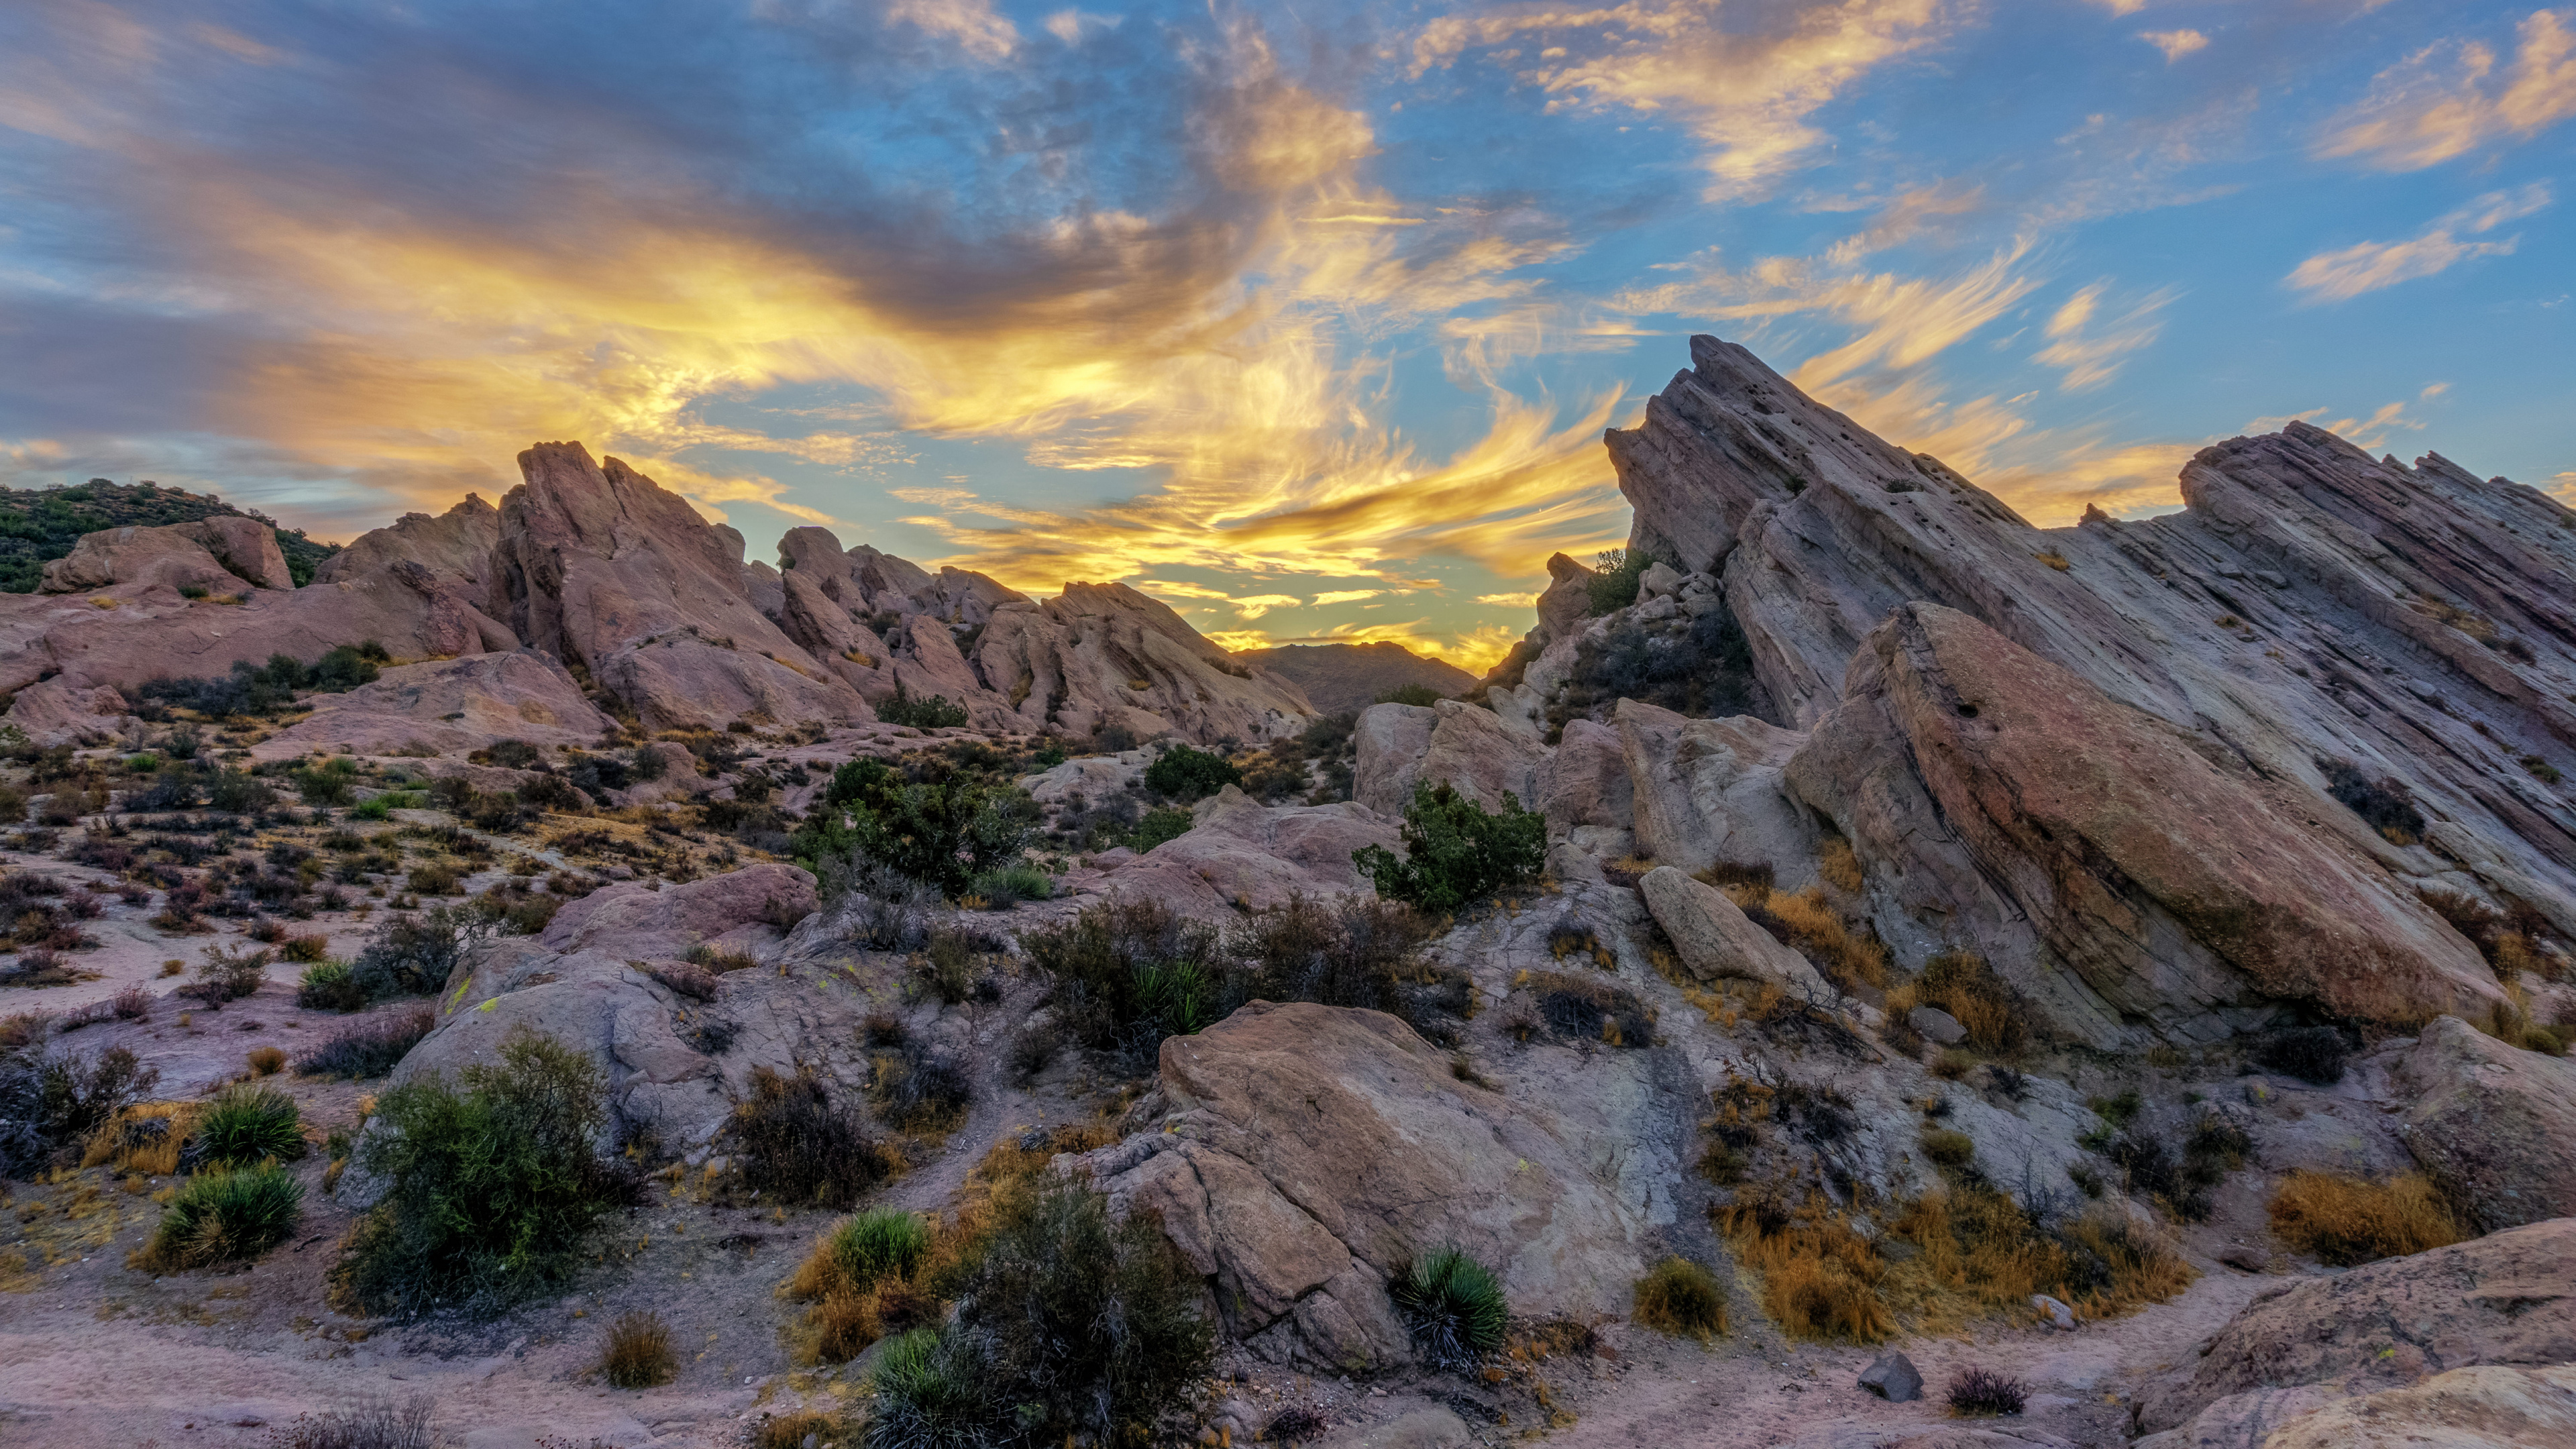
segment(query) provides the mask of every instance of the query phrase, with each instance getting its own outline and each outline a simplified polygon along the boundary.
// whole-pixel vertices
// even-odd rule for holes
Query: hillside
[[[0,592],[31,593],[37,589],[44,563],[67,556],[82,534],[128,525],[159,526],[219,517],[245,517],[271,526],[297,586],[308,584],[322,561],[338,551],[339,545],[312,541],[300,530],[277,528],[273,518],[223,502],[219,497],[163,487],[150,481],[124,486],[106,479],[91,479],[86,485],[44,490],[0,489]]]
[[[1422,685],[1443,696],[1456,696],[1475,686],[1476,677],[1441,660],[1417,655],[1395,643],[1295,645],[1235,652],[1237,660],[1264,668],[1300,686],[1319,711],[1334,715],[1363,708],[1391,691],[1410,685]]]

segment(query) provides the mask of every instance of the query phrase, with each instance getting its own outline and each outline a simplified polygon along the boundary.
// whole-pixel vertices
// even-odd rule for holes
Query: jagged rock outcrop
[[[1406,1362],[1411,1348],[1386,1296],[1386,1278],[1413,1255],[1454,1244],[1495,1269],[1514,1310],[1536,1317],[1621,1312],[1645,1251],[1649,1226],[1589,1169],[1585,1143],[1544,1106],[1507,1097],[1457,1077],[1447,1056],[1390,1015],[1355,1009],[1255,1002],[1200,1034],[1167,1038],[1161,1046],[1162,1116],[1147,1130],[1081,1160],[1121,1210],[1152,1209],[1179,1250],[1210,1282],[1227,1330],[1269,1359],[1360,1372]]]
[[[2233,1396],[2314,1385],[2336,1398],[2402,1386],[2423,1376],[2483,1365],[2535,1368],[2576,1362],[2576,1219],[2561,1218],[2430,1251],[2370,1264],[2331,1278],[2309,1280],[2266,1293],[2235,1316],[2179,1378],[2145,1395],[2137,1417],[2145,1428],[2158,1432],[2183,1428]],[[2187,1434],[2172,1440],[2140,1440],[2159,1449],[2183,1449],[2197,1441]]]
[[[2393,778],[2435,827],[2454,823],[2548,892],[2576,891],[2576,805],[2523,761],[2576,772],[2576,514],[2533,489],[2474,477],[2434,454],[2409,467],[2368,455],[2306,423],[2204,449],[2182,472],[2183,512],[2125,524],[2096,514],[2076,529],[2038,530],[1932,457],[1905,453],[1800,393],[1743,348],[1702,336],[1692,340],[1693,365],[1649,405],[1644,427],[1608,437],[1622,489],[1636,508],[1631,546],[1691,568],[1717,568],[1766,693],[1788,723],[1813,724],[1840,703],[1846,663],[1890,609],[1919,600],[1963,611],[2120,701],[2170,722],[2264,774],[2322,788],[2327,762],[2351,761],[2370,779]],[[2435,850],[2385,841],[2350,813],[2328,806],[2319,823],[2413,875],[2447,867]]]
[[[491,611],[527,643],[582,671],[651,729],[690,726],[721,728],[742,717],[787,724],[873,718],[863,700],[753,607],[743,584],[739,551],[684,501],[613,457],[597,464],[579,443],[540,444],[519,455],[525,481],[503,498],[491,576]]]
[[[1527,808],[1536,806],[1541,796],[1543,770],[1550,756],[1546,748],[1530,736],[1510,730],[1492,711],[1453,699],[1427,707],[1392,704],[1374,705],[1361,713],[1355,729],[1354,799],[1385,815],[1400,816],[1418,783],[1449,784],[1483,808],[1498,809],[1507,796]]]
[[[2503,995],[2479,954],[2376,861],[2313,821],[2332,805],[2285,781],[2269,780],[2183,731],[2115,699],[1955,609],[1904,604],[1871,633],[1851,662],[1844,699],[1790,760],[1785,776],[1800,798],[1835,821],[1866,865],[1883,932],[1978,949],[2061,1030],[2103,1046],[2216,1039],[2266,1020],[2275,1003],[2296,1002],[2333,1016],[2408,1027],[2441,1012],[2487,1012]]]
[[[514,738],[540,747],[591,746],[618,726],[597,710],[559,664],[525,649],[385,669],[375,681],[344,693],[316,695],[312,714],[254,746],[257,758],[291,758],[321,747],[375,756],[424,747],[442,754],[464,753]]]
[[[406,513],[394,523],[361,535],[325,561],[315,572],[314,583],[335,583],[362,577],[408,562],[426,569],[440,582],[479,600],[487,596],[490,559],[499,538],[499,511],[477,494],[470,493],[442,514]]]
[[[2427,1173],[2482,1231],[2492,1232],[2552,1218],[2576,1216],[2576,1063],[2508,1046],[2447,1015],[2425,1028],[2403,1069],[2413,1095],[2398,1131]]]
[[[1776,886],[1795,892],[1814,880],[1818,834],[1807,813],[1788,791],[1783,773],[1806,737],[1747,716],[1695,720],[1636,700],[1620,700],[1612,714],[1633,801],[1634,848],[1639,855],[1692,873],[1720,863],[1771,867]],[[1566,728],[1566,739],[1574,739],[1577,721]]]

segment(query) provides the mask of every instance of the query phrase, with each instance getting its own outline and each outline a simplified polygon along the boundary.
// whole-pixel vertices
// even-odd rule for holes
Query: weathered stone
[[[2323,1406],[2285,1423],[2262,1442],[2264,1449],[2560,1449],[2576,1441],[2576,1364],[2538,1368],[2483,1366],[2452,1370],[2415,1384]]]
[[[1618,732],[1589,718],[1568,721],[1556,750],[1545,759],[1540,771],[1537,807],[1547,816],[1552,836],[1561,837],[1579,826],[1628,830],[1634,818],[1634,795],[1629,763]]]
[[[2053,1327],[2061,1331],[2073,1331],[2077,1325],[2071,1306],[2048,1294],[2033,1294],[2030,1299],[2032,1306]]]
[[[1916,1006],[1908,1012],[1907,1022],[1916,1032],[1939,1045],[1953,1046],[1964,1040],[1966,1035],[1965,1028],[1950,1014],[1936,1007]]]
[[[1499,809],[1507,797],[1525,808],[1536,804],[1541,794],[1541,773],[1549,758],[1547,749],[1529,736],[1507,729],[1491,710],[1453,700],[1443,700],[1428,708],[1390,704],[1373,706],[1361,715],[1353,798],[1382,814],[1399,817],[1418,783],[1450,784],[1464,797],[1489,810]],[[1418,727],[1426,724],[1418,753],[1407,756]],[[1403,716],[1385,712],[1416,710]]]
[[[405,562],[427,568],[435,578],[475,600],[487,599],[491,557],[500,537],[499,511],[476,494],[470,493],[442,514],[406,513],[393,524],[364,533],[322,562],[315,572],[315,584],[337,583],[366,576]]]
[[[527,650],[388,668],[375,681],[343,693],[316,695],[312,714],[252,747],[255,759],[289,759],[322,747],[375,756],[421,746],[448,755],[482,748],[504,739],[519,739],[541,747],[590,746],[617,725],[591,705],[561,666]]]
[[[1881,1353],[1859,1377],[1857,1386],[1891,1402],[1910,1402],[1920,1398],[1923,1380],[1912,1362],[1902,1353],[1891,1349]]]
[[[17,692],[6,716],[7,722],[20,728],[34,744],[50,748],[62,744],[77,744],[93,737],[116,734],[129,707],[117,690],[103,686],[76,686],[54,678],[33,684]]]
[[[1264,807],[1232,785],[1194,806],[1192,829],[1111,871],[1106,888],[1116,894],[1149,898],[1186,913],[1210,919],[1230,919],[1238,912],[1284,905],[1292,894],[1320,899],[1372,890],[1352,862],[1352,853],[1371,844],[1400,852],[1399,823],[1354,802],[1312,806]]]
[[[180,590],[227,591],[241,583],[206,547],[182,527],[129,525],[82,535],[67,556],[44,564],[40,589],[48,595],[103,589],[113,585],[159,585]]]
[[[1648,871],[1638,886],[1657,924],[1672,938],[1685,970],[1702,982],[1733,978],[1777,983],[1801,1000],[1827,1005],[1840,996],[1803,956],[1755,924],[1721,892],[1672,867],[1664,866]]]
[[[2454,1017],[2443,1016],[2426,1027],[2404,1068],[2414,1095],[2398,1129],[2411,1152],[2445,1193],[2463,1208],[2481,1231],[2492,1232],[2552,1218],[2576,1217],[2576,1062],[2522,1050],[2487,1036]]]
[[[1797,891],[1814,880],[1816,828],[1786,790],[1783,771],[1806,737],[1748,716],[1697,720],[1631,699],[1621,699],[1612,713],[1632,788],[1637,851],[1645,857],[1693,873],[1724,862],[1771,867],[1778,887]]]

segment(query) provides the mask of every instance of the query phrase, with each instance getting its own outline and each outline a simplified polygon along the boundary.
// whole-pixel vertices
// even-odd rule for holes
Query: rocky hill
[[[1355,711],[1403,689],[1419,688],[1444,697],[1456,697],[1473,689],[1477,677],[1442,660],[1416,654],[1391,641],[1365,644],[1292,645],[1234,652],[1235,660],[1287,680],[1303,690],[1316,709],[1329,715]]]
[[[153,527],[219,518],[244,518],[270,528],[296,584],[308,583],[340,546],[311,540],[299,529],[283,529],[258,511],[240,509],[215,497],[164,487],[148,480],[130,486],[95,478],[82,485],[48,490],[0,489],[0,593],[32,593],[39,587],[44,564],[68,555],[83,534],[124,526]]]

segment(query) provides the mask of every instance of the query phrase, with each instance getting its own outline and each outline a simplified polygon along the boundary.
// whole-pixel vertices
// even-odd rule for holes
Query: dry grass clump
[[[1635,1284],[1632,1320],[1639,1324],[1676,1337],[1689,1336],[1705,1341],[1728,1330],[1724,1291],[1712,1273],[1701,1265],[1676,1256],[1665,1259]]]
[[[2417,1173],[2404,1173],[2383,1184],[2324,1173],[2294,1170],[2275,1193],[2268,1210],[2274,1232],[2295,1249],[2334,1266],[2350,1266],[2453,1244],[2468,1236],[2427,1178]]]
[[[862,1193],[903,1168],[902,1158],[870,1134],[862,1117],[847,1104],[836,1102],[822,1080],[806,1071],[787,1078],[765,1067],[754,1070],[750,1097],[736,1106],[730,1128],[737,1146],[741,1180],[773,1201],[847,1208]]]
[[[641,1310],[624,1313],[613,1322],[597,1369],[614,1388],[639,1389],[670,1382],[677,1373],[677,1356],[671,1345],[669,1326],[659,1314]]]
[[[286,1065],[287,1057],[284,1051],[274,1046],[262,1046],[247,1052],[245,1060],[249,1070],[257,1075],[264,1076],[274,1075]]]
[[[105,1165],[124,1175],[163,1176],[176,1174],[182,1149],[207,1107],[202,1101],[155,1101],[127,1106],[88,1140],[79,1165],[85,1170]]]
[[[2031,1295],[2044,1292],[2065,1301],[2088,1319],[2116,1316],[2180,1293],[2196,1276],[2190,1265],[2154,1234],[2114,1209],[2100,1207],[2070,1221],[2051,1224],[2055,1203],[2036,1200],[2029,1206],[1986,1187],[1931,1194],[1909,1205],[1890,1228],[1891,1235],[1917,1244],[1923,1253],[1902,1266],[1891,1289],[1931,1332],[1978,1312],[2026,1313]]]
[[[1947,952],[1930,958],[1915,981],[1889,995],[1889,1015],[1899,1015],[1898,995],[1904,992],[1903,1010],[1918,1004],[1931,1005],[1951,1015],[1966,1031],[1968,1045],[1982,1053],[1997,1056],[2017,1055],[2028,1043],[2028,1027],[2011,991],[1983,959],[1969,952]]]
[[[2027,1398],[2028,1387],[2006,1375],[1978,1367],[1970,1367],[1956,1377],[1949,1386],[1946,1397],[1952,1413],[1963,1418],[2021,1414]]]
[[[818,1443],[829,1445],[837,1444],[850,1437],[842,1420],[832,1414],[808,1410],[769,1417],[755,1430],[751,1441],[752,1449],[800,1449],[808,1437],[818,1437]]]
[[[1891,956],[1885,946],[1863,928],[1855,930],[1831,904],[1822,885],[1792,895],[1776,891],[1759,878],[1738,870],[1705,873],[1750,919],[1806,956],[1822,973],[1848,992],[1860,985],[1883,988],[1887,983]],[[1823,864],[1829,880],[1850,879],[1850,889],[1858,889],[1859,873],[1847,842],[1829,842]],[[1834,844],[1839,844],[1846,877],[1837,877]]]
[[[1802,1204],[1791,1206],[1780,1184],[1765,1184],[1738,1192],[1736,1203],[1712,1211],[1721,1229],[1729,1235],[1740,1264],[1756,1269],[1764,1279],[1761,1296],[1766,1313],[1792,1338],[1877,1343],[1895,1334],[1894,1316],[1877,1289],[1889,1269],[1872,1244],[1853,1229],[1842,1211],[1813,1189]]]
[[[1826,840],[1819,852],[1819,871],[1825,880],[1844,892],[1857,893],[1863,887],[1863,875],[1854,850],[1849,841],[1842,836],[1833,836]]]

